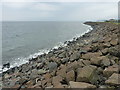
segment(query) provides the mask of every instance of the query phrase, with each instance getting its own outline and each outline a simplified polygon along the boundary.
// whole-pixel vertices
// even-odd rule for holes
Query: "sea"
[[[28,62],[30,60],[28,59],[34,58],[44,53],[48,53],[51,49],[56,48],[63,46],[65,41],[72,41],[74,37],[75,38],[79,37],[90,30],[91,30],[91,27],[87,25],[83,24],[83,22],[78,21],[64,22],[66,21],[3,21],[0,26],[2,26],[2,64],[11,63],[10,64],[10,68],[21,65]],[[2,69],[4,70],[0,69],[0,70],[5,71],[8,69],[6,68]],[[0,68],[2,68],[2,66],[1,64]]]

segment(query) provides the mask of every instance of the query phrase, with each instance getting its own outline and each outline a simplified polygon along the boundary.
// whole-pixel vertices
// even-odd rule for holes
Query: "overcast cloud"
[[[12,2],[9,2],[5,0],[4,1],[2,4],[2,20],[5,21],[78,21],[95,20],[103,20],[113,18],[118,18],[118,4],[117,0],[114,0],[117,2],[25,2],[25,0],[22,0],[22,2],[20,2],[17,0],[12,0]],[[73,0],[69,0],[71,1]],[[112,0],[108,0],[110,1]],[[1,3],[0,5],[1,7]]]

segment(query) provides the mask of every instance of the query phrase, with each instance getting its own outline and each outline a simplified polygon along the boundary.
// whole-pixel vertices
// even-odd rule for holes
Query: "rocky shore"
[[[118,25],[113,23],[103,22],[86,22],[85,24],[92,26],[93,30],[76,39],[72,41],[69,41],[65,47],[60,47],[57,49],[55,49],[47,54],[45,54],[38,56],[38,57],[31,60],[27,63],[18,67],[16,67],[7,71],[2,74],[2,88],[17,88],[15,89],[20,90],[23,88],[40,88],[44,89],[53,88],[80,88],[84,89],[89,88],[107,88],[118,89],[120,85],[120,79],[119,81],[120,74],[119,70],[120,54],[118,38],[119,34]]]

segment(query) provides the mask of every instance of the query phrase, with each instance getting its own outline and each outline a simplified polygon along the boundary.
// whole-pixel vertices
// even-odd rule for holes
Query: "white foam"
[[[26,58],[22,57],[15,59],[13,63],[10,67],[11,68],[18,66],[16,67],[18,67],[23,64],[28,63],[30,59],[35,58],[43,54],[47,54],[54,49],[58,49],[60,47],[64,47],[68,44],[66,43],[60,42],[53,47],[54,48],[49,49],[45,49],[39,50],[39,52],[32,54]],[[86,33],[87,33],[92,30],[94,29],[90,26],[83,24],[84,25],[89,27],[89,29],[85,32],[84,33],[75,35],[76,36],[71,39],[66,41],[73,41],[80,37]],[[0,73],[3,72],[7,71],[8,69],[9,68],[4,68],[2,71],[2,66],[0,66]]]

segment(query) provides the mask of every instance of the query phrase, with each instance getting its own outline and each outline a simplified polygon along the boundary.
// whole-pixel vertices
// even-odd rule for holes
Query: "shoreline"
[[[21,64],[20,64],[17,66],[13,64],[12,66],[11,64],[9,69],[7,68],[6,68],[3,70],[1,66],[0,71],[0,75],[2,73],[6,73],[8,70],[13,69],[17,67],[20,67],[21,65],[29,63],[30,60],[31,62],[31,59],[34,59],[38,57],[43,54],[47,54],[52,51],[52,50],[57,49],[60,47],[65,47],[69,41],[70,42],[77,40],[76,39],[81,37],[82,36],[86,33],[87,33],[92,30],[92,27],[83,23],[83,25],[87,26],[88,27],[90,28],[85,32],[81,34],[76,35],[70,39],[63,42],[58,42],[61,44],[57,45],[56,45],[52,48],[48,49],[38,50],[41,51],[33,54],[32,54],[25,58],[17,58],[19,59]],[[23,64],[23,62],[24,62],[24,63]]]
[[[3,73],[3,88],[20,88],[18,89],[25,88],[78,88],[107,88],[112,88],[110,87],[117,88],[120,84],[117,80],[117,75],[119,75],[118,68],[119,58],[118,56],[119,52],[117,48],[119,44],[118,41],[117,35],[119,31],[117,28],[118,26],[114,24],[110,23],[102,22],[86,22],[85,25],[89,25],[94,29],[90,31],[72,41],[68,41],[67,45],[64,47],[58,47],[58,49],[54,49],[47,54],[43,54],[34,59],[30,60],[30,62],[14,68],[9,70],[8,71]],[[113,80],[110,79],[112,78]],[[114,80],[115,82],[112,81]],[[9,82],[10,84],[7,83]],[[77,84],[78,86],[75,85]]]

